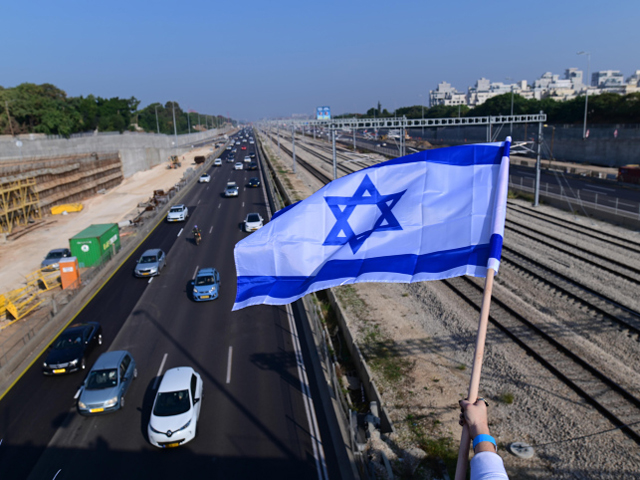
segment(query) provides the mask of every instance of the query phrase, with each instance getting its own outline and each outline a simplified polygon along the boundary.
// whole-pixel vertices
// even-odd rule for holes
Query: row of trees
[[[29,83],[24,83],[12,88],[4,88],[0,86],[0,134],[10,134],[41,133],[68,136],[74,133],[92,131],[116,131],[135,130],[134,122],[143,130],[156,133],[159,125],[161,133],[174,133],[173,120],[173,109],[175,105],[177,134],[181,134],[189,132],[189,120],[192,128],[198,125],[199,116],[201,128],[208,128],[225,123],[226,119],[220,116],[206,116],[196,113],[185,114],[177,102],[168,102],[163,106],[158,103],[151,104],[138,112],[140,101],[133,97],[128,99],[95,97],[94,95],[75,97],[68,97],[64,91],[51,84],[38,85]],[[157,106],[158,123],[155,115]]]
[[[472,116],[505,115],[510,114],[512,97],[510,92],[502,95],[491,98],[481,105],[471,109],[466,106],[436,106],[429,108],[425,106],[417,105],[399,108],[392,112],[382,108],[380,103],[375,107],[368,110],[364,115],[356,114],[358,116],[368,118],[400,117],[405,116],[412,119],[427,118],[448,118],[462,116]],[[611,93],[590,96],[588,102],[588,121],[592,124],[640,124],[640,93],[622,95]],[[582,124],[584,117],[585,100],[584,96],[567,101],[558,101],[548,98],[540,100],[528,99],[518,95],[513,96],[513,114],[534,114],[543,111],[547,114],[548,122],[558,124]],[[354,114],[349,114],[342,117],[350,117]]]

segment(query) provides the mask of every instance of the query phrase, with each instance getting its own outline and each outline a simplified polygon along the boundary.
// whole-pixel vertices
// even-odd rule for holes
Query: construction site
[[[196,148],[185,148],[180,155],[166,155],[163,162],[151,168],[143,168],[125,177],[123,171],[122,153],[118,151],[60,155],[36,156],[29,158],[0,160],[0,262],[2,269],[0,280],[0,369],[21,351],[28,349],[32,338],[50,323],[52,318],[101,272],[111,257],[145,231],[172,197],[196,175],[204,160],[212,155],[213,145],[209,143]],[[87,268],[76,260],[77,281],[65,284],[58,266],[41,268],[40,264],[50,250],[68,248],[73,238],[91,227],[113,225],[117,238],[103,253],[97,264]]]

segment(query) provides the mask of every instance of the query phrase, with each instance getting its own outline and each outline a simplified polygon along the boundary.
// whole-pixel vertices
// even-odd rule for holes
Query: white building
[[[429,103],[430,107],[438,105],[450,106],[465,105],[466,103],[466,98],[464,92],[459,92],[448,83],[446,82],[441,82],[436,90],[430,90],[429,95]]]

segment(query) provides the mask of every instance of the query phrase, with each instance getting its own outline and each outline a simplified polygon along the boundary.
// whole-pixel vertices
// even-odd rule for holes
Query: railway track
[[[503,246],[502,261],[505,266],[510,266],[519,271],[530,280],[538,284],[542,283],[568,299],[581,304],[600,318],[616,325],[620,328],[628,331],[630,336],[635,335],[640,342],[640,312],[621,304],[607,296],[592,289],[524,255],[509,247]]]
[[[601,270],[606,271],[635,284],[640,284],[640,269],[631,266],[614,260],[608,257],[595,252],[584,250],[556,237],[543,234],[528,226],[509,219],[505,225],[505,229],[513,231],[529,239],[579,260],[588,264],[596,267]],[[546,239],[550,239],[554,241],[567,246],[567,248],[549,241]],[[570,250],[572,249],[584,252],[580,253]],[[614,268],[609,265],[614,265],[619,268]]]
[[[626,239],[616,235],[601,231],[597,229],[569,222],[562,219],[546,216],[534,209],[508,203],[508,209],[513,211],[518,212],[545,222],[588,237],[594,239],[607,242],[613,245],[621,247],[633,252],[640,253],[640,242],[636,242],[632,240]]]
[[[640,399],[559,342],[523,316],[496,297],[494,293],[489,321],[537,360],[638,444],[640,443]],[[482,301],[483,287],[468,277],[460,277],[441,281],[478,312],[480,312]]]

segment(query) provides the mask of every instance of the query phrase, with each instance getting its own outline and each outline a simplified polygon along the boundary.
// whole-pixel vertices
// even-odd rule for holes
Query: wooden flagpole
[[[471,375],[467,398],[468,402],[475,403],[478,397],[479,387],[489,315],[493,283],[495,273],[494,269],[488,268],[487,273],[476,340],[475,355]],[[462,431],[458,458],[455,476],[455,480],[465,480],[467,467],[469,459],[470,436],[468,426],[464,425]]]

